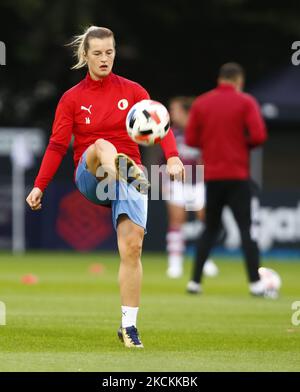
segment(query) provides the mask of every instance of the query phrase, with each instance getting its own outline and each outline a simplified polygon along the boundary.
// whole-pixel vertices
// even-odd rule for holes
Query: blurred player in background
[[[199,293],[202,289],[200,285],[204,263],[214,245],[220,224],[223,207],[227,204],[232,211],[240,232],[243,252],[245,257],[250,293],[254,295],[263,296],[267,294],[263,281],[259,278],[259,252],[257,244],[251,233],[251,187],[249,171],[249,153],[251,149],[264,143],[267,137],[266,127],[256,100],[248,94],[242,92],[245,79],[243,67],[236,63],[226,63],[220,68],[217,88],[198,97],[192,106],[186,132],[186,143],[191,146],[201,148],[205,170],[206,198],[205,229],[199,241],[192,279],[188,284],[187,289],[189,293]]]
[[[147,195],[141,193],[141,186],[148,183],[142,170],[137,165],[142,164],[138,145],[131,140],[127,133],[125,123],[127,113],[134,104],[144,99],[149,99],[149,95],[145,89],[136,83],[112,73],[116,51],[113,32],[107,28],[91,26],[73,41],[77,63],[73,68],[78,69],[87,66],[88,70],[86,77],[77,85],[65,92],[58,104],[51,136],[34,187],[28,196],[27,201],[32,210],[40,210],[43,192],[55,174],[70,143],[72,135],[74,135],[74,144],[75,182],[78,189],[91,202],[112,208],[113,223],[117,233],[117,240],[120,257],[119,282],[120,286],[122,319],[118,335],[127,347],[143,347],[136,326],[137,314],[139,309],[142,275],[141,252],[147,217]],[[175,178],[180,179],[184,176],[184,168],[179,158],[173,133],[171,130],[161,143],[167,162],[167,172]],[[103,182],[108,186],[116,178],[121,181],[114,181],[117,198],[109,197],[105,191],[106,186],[102,187]],[[120,194],[128,196],[123,201]],[[138,180],[139,185],[132,186]]]
[[[172,98],[169,103],[169,110],[172,128],[174,133],[179,154],[181,160],[185,166],[189,165],[191,169],[191,176],[187,176],[184,185],[179,181],[169,181],[163,184],[164,188],[164,193],[170,195],[170,198],[166,200],[168,215],[168,228],[166,238],[166,247],[168,255],[168,262],[167,277],[175,279],[181,277],[183,273],[183,266],[185,250],[185,239],[183,230],[183,226],[188,217],[188,211],[191,210],[195,212],[197,218],[202,221],[205,213],[203,207],[205,195],[203,182],[196,182],[196,177],[195,172],[196,166],[201,164],[200,150],[186,145],[184,141],[184,129],[187,123],[190,108],[194,99],[194,97],[178,96]],[[217,267],[212,260],[207,260],[204,265],[204,273],[208,276],[213,276],[218,272]]]

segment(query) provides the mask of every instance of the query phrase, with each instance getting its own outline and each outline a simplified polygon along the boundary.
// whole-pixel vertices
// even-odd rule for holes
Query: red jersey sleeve
[[[266,126],[264,120],[261,115],[259,106],[256,100],[251,96],[247,95],[246,108],[245,125],[247,129],[247,142],[250,148],[258,146],[264,143],[267,139],[267,135]]]
[[[44,155],[38,175],[35,181],[34,186],[42,190],[43,192],[55,174],[62,161],[63,157],[66,153],[71,140],[73,127],[73,103],[66,93],[64,94],[60,100],[57,107],[51,135],[46,151]]]
[[[177,156],[179,156],[178,150],[177,149],[176,140],[173,132],[171,128],[168,133],[163,139],[160,143],[165,156],[166,161],[167,160],[172,157]]]

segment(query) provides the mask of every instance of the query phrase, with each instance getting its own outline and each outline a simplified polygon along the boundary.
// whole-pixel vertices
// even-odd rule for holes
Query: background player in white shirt
[[[188,172],[187,168],[188,164],[192,170],[192,176],[187,175],[184,185],[179,181],[168,181],[164,186],[163,192],[166,200],[168,213],[168,228],[166,238],[166,247],[168,255],[168,263],[167,276],[170,278],[178,278],[182,276],[183,272],[183,265],[185,249],[185,238],[183,230],[183,226],[188,218],[188,211],[194,211],[198,219],[203,220],[204,216],[204,211],[203,207],[205,199],[204,181],[197,182],[195,173],[196,165],[201,165],[201,158],[199,149],[187,146],[184,142],[184,129],[187,123],[189,111],[193,101],[193,97],[179,96],[171,99],[169,103],[169,109],[172,127],[175,137],[180,158],[186,168],[186,173]],[[212,260],[207,260],[204,267],[204,273],[208,276],[214,276],[218,271],[216,266]]]

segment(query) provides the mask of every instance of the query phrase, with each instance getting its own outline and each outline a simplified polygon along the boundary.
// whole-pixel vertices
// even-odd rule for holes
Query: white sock
[[[137,315],[139,308],[137,307],[121,306],[122,316],[122,327],[125,328],[132,326],[136,326],[137,319]]]
[[[182,269],[183,263],[183,256],[178,254],[169,254],[168,259],[168,264],[169,268],[174,269]]]
[[[181,270],[183,266],[183,257],[185,249],[185,245],[182,231],[180,230],[169,229],[166,238],[167,242],[168,262],[168,267],[172,269],[177,269]]]

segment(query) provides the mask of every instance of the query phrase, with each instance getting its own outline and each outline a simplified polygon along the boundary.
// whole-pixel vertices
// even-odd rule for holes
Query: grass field
[[[138,324],[145,350],[126,350],[117,339],[116,332],[120,322],[120,310],[117,278],[118,258],[111,254],[35,253],[17,257],[1,253],[0,258],[0,300],[6,304],[7,326],[0,326],[0,371],[230,371],[300,371],[300,326],[293,326],[291,322],[291,303],[300,299],[300,262],[284,262],[267,261],[264,266],[276,269],[281,275],[283,283],[280,299],[276,300],[249,297],[242,262],[216,259],[221,272],[217,278],[207,278],[204,285],[205,295],[191,296],[184,292],[192,264],[187,260],[185,275],[182,279],[171,281],[165,277],[165,257],[161,255],[143,255],[144,279],[142,300]],[[34,285],[21,284],[21,276],[27,273],[33,273],[39,277],[39,282]],[[89,266],[94,263],[103,263],[103,273],[97,275],[89,273]]]

